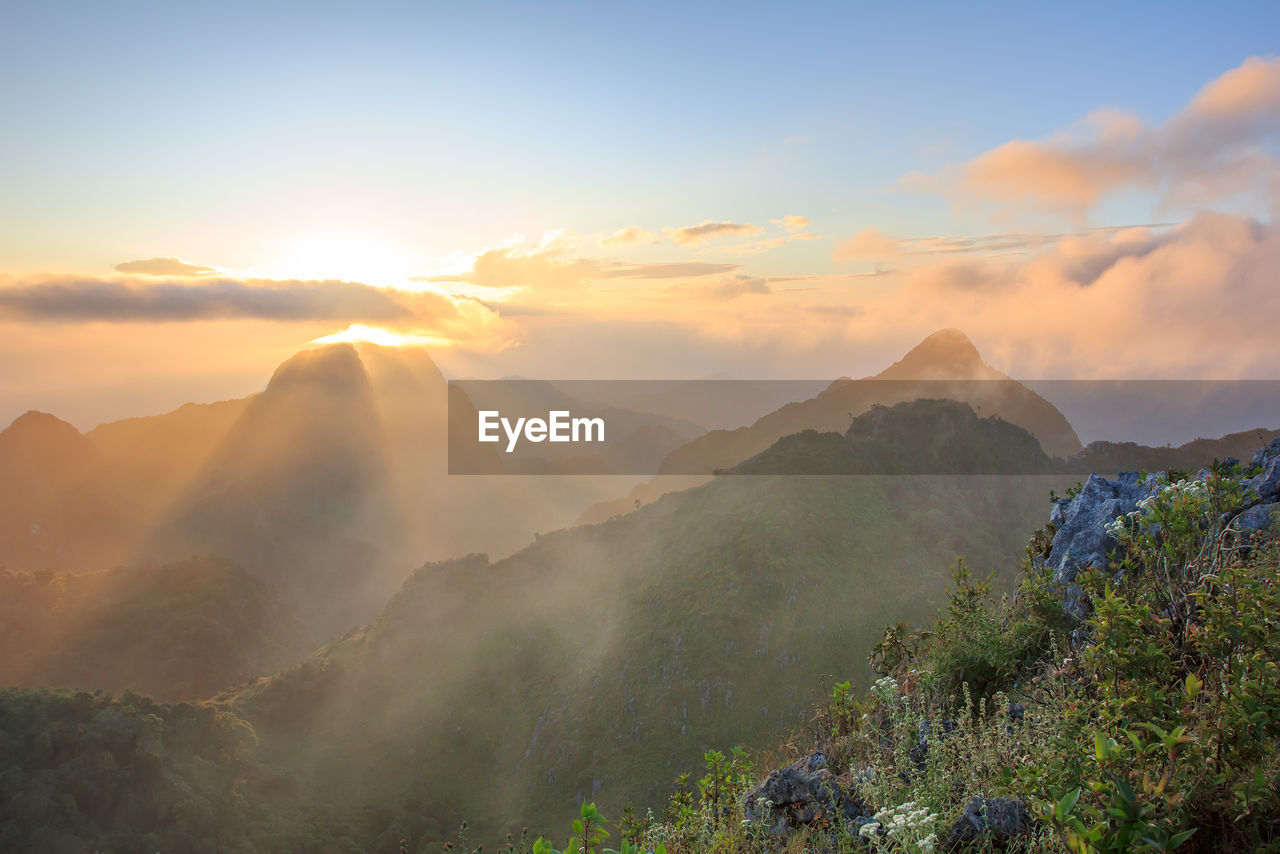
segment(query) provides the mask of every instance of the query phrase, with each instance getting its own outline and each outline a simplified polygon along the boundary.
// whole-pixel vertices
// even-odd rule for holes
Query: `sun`
[[[311,343],[318,344],[345,343],[369,343],[390,347],[428,347],[439,348],[451,346],[454,342],[449,338],[412,331],[399,332],[381,327],[358,324],[352,324],[345,330],[313,339]]]
[[[382,242],[363,235],[341,232],[308,235],[295,240],[270,267],[273,273],[291,278],[324,280],[337,279],[386,286],[404,286],[414,273],[414,259],[410,253],[389,246]]]

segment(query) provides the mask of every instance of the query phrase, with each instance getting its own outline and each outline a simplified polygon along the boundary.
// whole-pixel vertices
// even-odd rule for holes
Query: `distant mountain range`
[[[446,443],[449,416],[465,419],[470,403],[463,398],[452,407],[444,378],[425,351],[341,344],[301,352],[278,367],[264,391],[244,399],[182,407],[170,413],[109,423],[84,434],[50,414],[28,412],[0,433],[0,564],[17,570],[58,569],[83,573],[146,560],[169,562],[192,555],[221,554],[271,582],[320,638],[371,620],[415,564],[482,548],[501,555],[528,543],[535,532],[569,525],[586,506],[626,488],[635,479],[559,478],[540,483],[505,477],[448,478]],[[675,435],[661,452],[684,440]]]
[[[1065,417],[1044,398],[985,363],[969,339],[960,330],[946,329],[929,336],[900,360],[874,376],[860,380],[840,379],[814,398],[781,407],[745,428],[713,431],[672,452],[663,463],[659,474],[703,474],[733,466],[763,451],[784,436],[807,430],[844,433],[854,418],[876,405],[889,405],[921,398],[945,398],[968,403],[982,416],[997,415],[1031,432],[1050,456],[1069,456],[1081,450],[1081,443]]]
[[[1280,433],[1276,430],[1258,430],[1236,433],[1217,439],[1201,439],[1176,447],[1148,447],[1133,443],[1095,442],[1066,459],[1048,456],[1033,435],[998,416],[979,417],[969,404],[947,399],[924,398],[890,406],[876,406],[855,418],[843,434],[808,430],[783,437],[765,451],[724,471],[732,475],[956,475],[1079,475],[1128,471],[1194,470],[1216,460],[1248,458],[1252,451]]]
[[[390,853],[440,840],[463,817],[487,841],[517,820],[548,823],[578,798],[596,800],[613,816],[624,803],[655,804],[706,749],[768,744],[794,720],[816,686],[867,675],[865,658],[887,622],[928,620],[945,596],[955,555],[1008,590],[1030,533],[1046,518],[1048,492],[1074,483],[1072,474],[983,476],[969,471],[1023,471],[1052,457],[1091,455],[1096,462],[1138,453],[1149,462],[1190,468],[1257,442],[1252,433],[1168,450],[1096,444],[1085,450],[1054,406],[984,363],[963,334],[938,332],[875,378],[836,381],[812,399],[789,403],[740,430],[711,432],[670,452],[668,468],[712,465],[738,471],[662,497],[628,498],[609,520],[533,535],[619,487],[613,478],[449,477],[443,446],[451,417],[473,425],[476,403],[447,384],[424,352],[338,346],[305,352],[282,364],[262,394],[103,427],[84,435],[50,416],[29,413],[0,436],[0,563],[92,569],[104,555],[220,553],[249,572],[217,559],[72,576],[50,572],[1,576],[16,610],[0,620],[19,640],[6,664],[12,682],[116,689],[127,684],[174,698],[237,681],[212,702],[251,723],[257,738],[255,780],[279,772],[278,793],[259,789],[289,834],[343,816],[361,846]],[[871,459],[887,472],[923,458],[931,476],[772,476],[771,471],[838,473]],[[69,713],[62,698],[12,694],[31,717]],[[334,638],[309,657],[267,678],[254,677],[299,653],[304,633]],[[428,563],[403,580],[409,554],[455,557]],[[145,727],[146,711],[132,701],[117,713]],[[28,768],[32,780],[58,764],[40,753]],[[691,482],[675,475],[655,479],[651,491]],[[638,414],[637,430],[673,425]],[[69,610],[80,616],[68,626],[49,616]],[[538,407],[565,391],[539,391]]]

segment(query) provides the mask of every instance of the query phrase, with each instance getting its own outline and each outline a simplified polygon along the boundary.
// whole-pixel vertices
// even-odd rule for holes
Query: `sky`
[[[256,391],[290,353],[331,340],[367,340],[426,347],[451,376],[816,378],[875,373],[936,328],[962,328],[995,367],[1025,378],[1273,378],[1280,239],[1273,222],[1280,195],[1280,8],[1273,4],[922,4],[504,4],[482,3],[27,4],[6,8],[0,51],[0,422],[36,407],[82,426]]]

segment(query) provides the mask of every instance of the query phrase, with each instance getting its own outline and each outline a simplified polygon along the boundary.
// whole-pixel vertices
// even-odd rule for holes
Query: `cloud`
[[[480,253],[474,260],[470,269],[456,274],[416,277],[411,280],[446,285],[464,284],[489,289],[521,289],[535,291],[570,291],[580,289],[591,281],[609,279],[667,279],[722,275],[736,271],[739,265],[733,264],[700,262],[626,263],[575,256],[569,251],[572,247],[561,240],[544,239],[540,244],[528,249],[511,246],[502,246]]]
[[[793,242],[801,242],[822,239],[819,235],[806,232],[800,232],[757,241],[750,241],[723,247],[717,247],[710,251],[720,254],[741,256],[761,254],[781,247]]]
[[[648,231],[638,226],[625,227],[598,241],[603,246],[621,246],[658,243],[665,236],[678,246],[697,247],[720,238],[734,236],[748,236],[761,233],[763,228],[749,224],[707,220],[695,226],[663,228],[661,234]],[[794,235],[794,239],[817,239],[816,235],[799,235],[811,224],[808,218],[796,215],[789,215],[776,219],[771,219],[770,223],[777,226]],[[783,245],[780,241],[774,245]]]
[[[662,263],[601,265],[600,278],[655,279],[690,278],[731,273],[738,269],[740,265],[723,263],[695,262]]]
[[[840,262],[863,260],[874,260],[895,257],[900,251],[900,241],[890,237],[878,228],[870,227],[851,236],[837,246],[832,253],[833,260]]]
[[[773,292],[768,278],[740,274],[724,278],[712,283],[669,287],[668,292],[674,295],[719,301],[733,300],[746,295],[757,294],[769,294]]]
[[[600,239],[599,243],[603,246],[619,246],[654,243],[661,241],[661,236],[637,226],[629,226],[618,230],[611,235]]]
[[[201,276],[214,274],[218,272],[215,268],[191,264],[170,256],[156,257],[125,262],[115,265],[114,269],[120,272],[156,276]]]
[[[418,281],[450,283],[463,282],[489,288],[522,288],[545,291],[579,288],[589,280],[599,276],[600,262],[580,257],[566,257],[564,251],[558,248],[528,250],[509,247],[489,249],[477,256],[470,270],[454,275],[419,277]]]
[[[760,233],[764,230],[756,225],[707,220],[697,225],[665,229],[664,232],[678,245],[688,247],[696,247],[719,238],[731,236],[748,236]]]
[[[810,226],[810,220],[806,217],[795,215],[789,215],[779,219],[771,219],[770,222],[783,228],[787,231],[793,233],[802,231]]]
[[[500,333],[502,319],[477,301],[428,292],[407,291],[336,280],[269,280],[202,277],[196,280],[170,281],[124,277],[108,279],[72,276],[45,276],[15,280],[0,287],[0,318],[31,323],[162,323],[252,319],[291,323],[310,322],[369,323],[392,328],[423,331],[441,339],[492,339]]]
[[[1023,210],[1058,213],[1081,219],[1104,198],[1135,189],[1157,193],[1163,206],[1200,206],[1245,198],[1274,208],[1280,201],[1280,165],[1273,153],[1280,138],[1280,58],[1253,57],[1204,86],[1189,103],[1161,125],[1151,126],[1125,111],[1103,110],[1090,114],[1071,127],[1041,141],[1013,140],[936,175],[908,174],[900,182],[904,187],[922,192],[942,192],[960,203],[971,202],[993,205],[998,211]]]
[[[1113,234],[1136,229],[1160,229],[1168,227],[1170,223],[1156,223],[1137,226],[1109,226],[1078,231],[1048,234],[1013,232],[971,236],[937,236],[906,238],[893,237],[874,227],[865,229],[842,242],[832,253],[833,260],[840,262],[867,260],[883,260],[907,256],[950,255],[997,255],[1029,252],[1046,248],[1073,237]]]
[[[867,305],[867,330],[890,324],[923,332],[948,326],[960,327],[977,340],[988,342],[995,363],[1013,366],[1025,376],[1081,378],[1106,377],[1213,378],[1274,375],[1273,318],[1280,315],[1280,289],[1275,288],[1273,271],[1280,265],[1280,229],[1237,215],[1202,213],[1177,228],[1161,232],[1141,228],[1068,236],[1043,253],[1024,259],[960,258],[941,260],[909,271],[903,286]]]

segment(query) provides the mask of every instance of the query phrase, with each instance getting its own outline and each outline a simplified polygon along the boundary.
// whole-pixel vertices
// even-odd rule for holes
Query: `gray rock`
[[[1018,799],[1009,797],[985,798],[975,796],[966,807],[963,814],[953,825],[948,833],[947,844],[952,846],[975,841],[989,834],[1001,840],[1031,833],[1032,821],[1024,803]]]
[[[1280,438],[1276,438],[1255,454],[1252,463],[1256,466],[1262,466],[1262,472],[1254,477],[1242,480],[1242,485],[1247,490],[1251,489],[1256,490],[1257,496],[1256,500],[1249,500],[1249,504],[1263,504],[1275,502],[1280,498]]]
[[[1254,454],[1252,461],[1252,465],[1263,465],[1266,461],[1280,459],[1280,436],[1273,439],[1265,446]]]
[[[765,780],[744,798],[745,818],[753,824],[765,827],[770,833],[786,840],[795,829],[820,822],[832,827],[841,821],[851,821],[866,814],[866,804],[854,794],[844,792],[828,768],[826,757],[820,753],[814,753],[799,760],[786,768],[772,771]]]
[[[1277,519],[1280,512],[1280,502],[1272,502],[1265,504],[1258,504],[1240,513],[1233,521],[1233,526],[1243,534],[1249,534],[1270,529]]]
[[[1123,472],[1114,481],[1092,474],[1078,494],[1055,502],[1049,521],[1055,531],[1048,556],[1037,559],[1037,563],[1050,569],[1061,592],[1064,611],[1080,620],[1088,615],[1087,598],[1075,580],[1082,570],[1091,566],[1106,569],[1117,545],[1105,527],[1118,517],[1134,511],[1139,501],[1165,488],[1162,473],[1154,473],[1141,480],[1137,472]],[[1280,500],[1280,438],[1276,438],[1253,456],[1252,465],[1261,468],[1260,473],[1240,481],[1247,494],[1246,502],[1223,516],[1241,531],[1248,533],[1268,529]],[[1209,469],[1202,469],[1197,477],[1204,479],[1210,475]],[[1227,466],[1237,461],[1228,459]]]
[[[1058,520],[1049,555],[1043,562],[1052,570],[1054,580],[1066,590],[1064,607],[1075,616],[1084,617],[1084,603],[1081,595],[1070,595],[1071,584],[1080,571],[1091,566],[1105,568],[1116,544],[1105,527],[1117,517],[1133,511],[1139,501],[1157,490],[1160,474],[1149,475],[1142,483],[1138,472],[1124,472],[1114,482],[1093,474],[1073,498],[1057,501],[1051,514],[1051,521]]]

